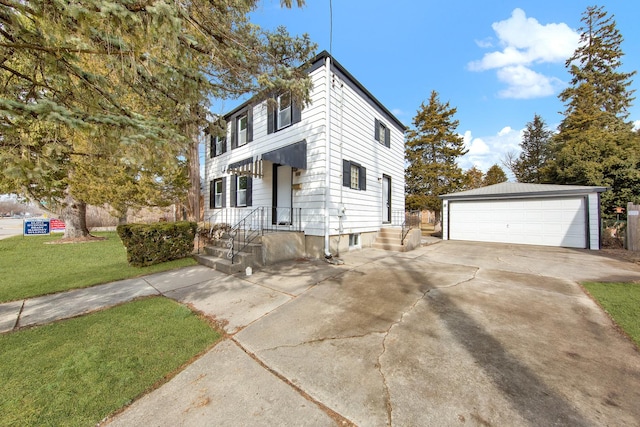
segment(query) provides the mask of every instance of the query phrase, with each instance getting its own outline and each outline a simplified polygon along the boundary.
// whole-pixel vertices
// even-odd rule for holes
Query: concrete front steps
[[[236,254],[233,264],[228,256],[229,249],[226,245],[228,241],[224,238],[216,241],[214,245],[204,247],[204,254],[198,254],[194,256],[198,263],[226,274],[234,274],[246,271],[247,266],[255,269],[260,267],[262,258],[262,245],[259,238],[255,242],[249,243],[242,251]]]
[[[212,245],[205,247],[204,254],[195,255],[196,260],[201,264],[228,274],[234,274],[246,271],[246,267],[252,267],[252,270],[289,260],[293,260],[305,257],[305,236],[303,232],[268,232],[258,237],[246,246],[241,252],[237,254],[233,264],[227,256],[230,249],[226,246],[229,236],[223,236]]]
[[[421,238],[421,234],[419,229],[411,229],[405,238],[404,245],[402,243],[402,228],[396,228],[386,227],[379,230],[378,235],[372,246],[373,248],[399,252],[403,252],[410,251],[420,246]]]

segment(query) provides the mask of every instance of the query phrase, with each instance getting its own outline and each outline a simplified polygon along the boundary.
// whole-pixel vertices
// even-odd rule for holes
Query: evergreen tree
[[[294,98],[306,102],[311,84],[302,65],[310,58],[315,48],[306,36],[292,39],[283,28],[267,33],[249,22],[247,15],[257,7],[258,0],[197,0],[148,3],[142,2],[95,0],[62,1],[8,0],[3,2],[0,25],[0,160],[5,168],[0,177],[0,189],[19,193],[51,210],[60,209],[67,225],[66,238],[88,235],[83,213],[86,203],[110,203],[123,209],[128,204],[146,204],[171,203],[190,186],[199,186],[197,159],[197,136],[206,123],[209,99],[233,98],[249,93],[273,90],[290,90]],[[185,180],[185,162],[191,163]],[[291,6],[291,0],[283,0],[282,5]],[[192,190],[194,202],[200,193]]]
[[[465,172],[464,183],[464,190],[467,190],[479,188],[483,186],[483,180],[484,176],[483,172],[474,165],[474,166],[469,169]]]
[[[413,120],[413,128],[408,132],[406,145],[405,156],[408,165],[406,171],[406,206],[411,209],[428,209],[434,211],[436,215],[436,223],[440,221],[441,201],[437,196],[462,189],[464,184],[464,174],[457,164],[457,159],[468,151],[464,148],[463,138],[455,131],[459,122],[453,118],[457,110],[446,103],[440,102],[437,91],[432,91],[428,104],[422,103]]]
[[[507,161],[507,166],[514,175],[518,182],[529,183],[541,183],[544,181],[543,176],[543,169],[547,162],[551,157],[551,144],[552,132],[546,126],[545,122],[539,115],[535,114],[533,121],[527,123],[520,146],[522,150],[518,158],[511,162]]]
[[[558,96],[566,105],[565,116],[553,141],[555,148],[553,161],[549,163],[546,174],[549,181],[564,184],[608,186],[611,190],[602,194],[603,214],[610,214],[615,206],[625,206],[627,202],[637,200],[640,190],[639,158],[640,147],[632,129],[632,123],[627,121],[629,108],[633,99],[629,86],[634,72],[620,72],[622,54],[621,45],[623,39],[612,17],[601,7],[589,7],[583,12],[580,43],[573,56],[565,62],[572,76],[571,85]]]
[[[485,176],[483,180],[483,186],[487,186],[496,184],[508,181],[508,179],[503,169],[499,165],[495,164],[490,167]]]

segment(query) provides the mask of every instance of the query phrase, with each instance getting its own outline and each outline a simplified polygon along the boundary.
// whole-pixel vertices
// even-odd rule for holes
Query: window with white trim
[[[360,238],[360,234],[358,233],[352,233],[354,234],[349,234],[349,249],[356,249],[361,248]]]
[[[357,165],[351,164],[351,171],[350,188],[353,189],[359,189],[359,185],[360,181],[359,174],[360,169]]]
[[[236,197],[236,206],[241,207],[247,206],[247,186],[248,176],[237,176]]]
[[[380,120],[374,118],[374,136],[375,140],[386,147],[390,147],[390,131],[388,127]]]
[[[209,208],[212,209],[222,208],[225,207],[224,195],[225,179],[223,178],[219,178],[210,182],[210,191],[209,195],[210,197],[209,204]]]
[[[215,157],[220,155],[226,152],[226,138],[221,136],[215,136],[211,135],[210,153],[210,157]]]
[[[214,208],[220,208],[222,207],[223,187],[222,179],[218,179],[214,181]]]
[[[237,146],[241,146],[247,144],[247,130],[248,118],[246,114],[237,118]]]
[[[288,92],[278,96],[277,101],[278,106],[277,109],[277,129],[279,130],[285,127],[290,125],[292,122],[292,113],[291,94],[292,93]]]
[[[352,189],[357,190],[366,191],[366,168],[362,167],[360,164],[346,160],[343,160],[343,185]]]

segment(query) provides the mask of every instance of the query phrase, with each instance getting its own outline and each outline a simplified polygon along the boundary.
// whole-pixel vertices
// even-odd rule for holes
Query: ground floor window
[[[210,201],[209,206],[211,209],[224,207],[224,182],[223,177],[215,180],[211,181],[210,196]]]
[[[247,176],[237,176],[237,192],[236,199],[237,203],[236,206],[243,207],[247,206]]]

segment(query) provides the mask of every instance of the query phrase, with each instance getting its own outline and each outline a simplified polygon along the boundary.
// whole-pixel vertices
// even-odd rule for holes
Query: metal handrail
[[[405,245],[404,244],[405,239],[409,232],[416,224],[420,224],[421,215],[421,211],[417,210],[412,211],[405,211],[405,219],[402,224],[401,239],[401,245]]]
[[[263,229],[262,222],[263,224],[264,211],[263,207],[258,207],[253,210],[243,218],[235,225],[231,229],[228,233],[230,237],[227,243],[229,250],[227,257],[231,259],[231,263],[234,264],[236,255],[243,250],[258,237],[263,234]],[[236,250],[235,238],[238,234],[241,229],[243,236],[242,242],[245,244],[239,248],[241,240],[238,237],[238,247]],[[253,217],[260,212],[260,216],[257,229],[251,229],[251,225],[256,218]],[[248,219],[250,225],[248,230],[247,227],[247,223]]]

